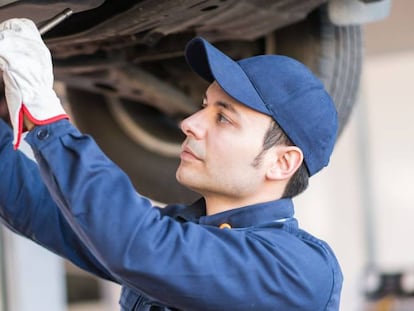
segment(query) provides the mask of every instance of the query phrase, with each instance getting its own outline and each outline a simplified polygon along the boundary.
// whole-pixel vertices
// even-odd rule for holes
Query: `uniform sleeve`
[[[322,310],[330,294],[332,283],[332,274],[325,264],[319,267],[320,260],[314,252],[305,250],[301,255],[295,254],[300,247],[294,244],[287,246],[282,243],[287,241],[281,236],[280,251],[272,245],[278,244],[277,237],[274,244],[268,243],[262,235],[235,230],[223,230],[209,226],[203,226],[193,223],[180,223],[167,216],[161,216],[158,209],[153,208],[149,200],[137,194],[128,177],[103,154],[91,138],[78,132],[67,120],[38,127],[27,136],[27,140],[32,147],[39,163],[44,181],[73,229],[103,265],[125,285],[167,305],[186,310]],[[297,269],[306,264],[310,269]]]
[[[73,232],[50,195],[41,178],[37,164],[19,151],[14,151],[12,145],[12,136],[10,128],[0,119],[0,217],[3,223],[11,230],[30,239],[57,254],[69,260],[79,267],[96,275],[109,280],[113,279],[110,275],[94,257],[81,241]]]

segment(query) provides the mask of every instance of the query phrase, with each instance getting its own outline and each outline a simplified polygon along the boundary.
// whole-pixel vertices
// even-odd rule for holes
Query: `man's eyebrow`
[[[222,108],[227,110],[233,113],[238,116],[240,116],[240,113],[235,109],[233,105],[227,102],[220,100],[219,100],[215,102],[215,105]],[[207,94],[204,94],[203,97],[203,102],[209,101],[208,100]]]
[[[238,116],[240,116],[240,113],[235,109],[233,105],[227,102],[219,100],[214,104],[233,113]]]

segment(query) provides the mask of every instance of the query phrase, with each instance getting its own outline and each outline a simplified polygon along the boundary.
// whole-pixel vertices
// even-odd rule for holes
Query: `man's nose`
[[[205,131],[203,126],[202,117],[203,113],[202,115],[203,110],[201,110],[197,112],[184,119],[181,123],[181,129],[186,136],[191,136],[197,139],[199,139],[203,137]]]

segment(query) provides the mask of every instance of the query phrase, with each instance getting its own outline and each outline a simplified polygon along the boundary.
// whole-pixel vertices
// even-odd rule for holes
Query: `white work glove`
[[[14,132],[14,137],[13,144],[16,150],[18,148],[23,130],[23,117],[25,117],[33,123],[37,125],[47,124],[68,117],[62,106],[58,97],[53,89],[53,69],[50,52],[44,43],[36,26],[31,20],[25,19],[10,19],[0,24],[0,68],[3,72],[3,77],[5,88],[5,94],[11,121]]]

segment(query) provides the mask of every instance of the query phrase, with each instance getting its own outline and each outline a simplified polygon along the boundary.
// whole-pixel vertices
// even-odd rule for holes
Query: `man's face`
[[[203,100],[202,109],[183,121],[181,127],[186,136],[185,140],[182,146],[181,161],[176,174],[177,180],[184,185],[205,196],[211,195],[222,196],[228,198],[240,199],[244,196],[249,196],[257,191],[264,181],[265,177],[265,165],[253,166],[256,157],[262,150],[264,137],[271,123],[270,117],[246,107],[225,93],[215,81],[208,89]]]

